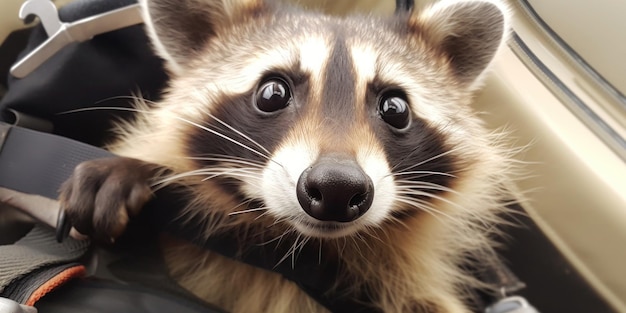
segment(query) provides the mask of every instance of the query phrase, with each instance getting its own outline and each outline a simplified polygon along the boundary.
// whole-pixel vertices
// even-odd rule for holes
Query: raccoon
[[[137,117],[117,126],[117,138],[107,148],[121,157],[82,162],[62,188],[60,202],[70,222],[80,232],[109,243],[122,234],[128,223],[152,197],[155,188],[180,187],[180,221],[201,224],[200,237],[208,239],[225,233],[236,238],[238,252],[272,242],[289,249],[277,258],[277,263],[289,262],[297,269],[304,251],[314,251],[315,262],[336,267],[326,294],[339,298],[354,298],[371,312],[471,313],[466,291],[480,284],[461,269],[468,257],[491,245],[488,238],[508,197],[507,190],[511,162],[496,140],[498,135],[486,130],[469,106],[474,92],[481,86],[485,72],[505,40],[509,20],[505,5],[494,0],[442,0],[420,11],[399,13],[392,17],[362,16],[330,16],[264,0],[150,0],[142,2],[147,28],[157,54],[164,59],[172,80],[158,103],[137,102]],[[171,277],[201,299],[233,312],[325,312],[329,310],[280,274],[248,265],[171,236],[163,238],[161,246]]]

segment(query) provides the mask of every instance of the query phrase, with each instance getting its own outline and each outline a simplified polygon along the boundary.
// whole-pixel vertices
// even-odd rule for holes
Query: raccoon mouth
[[[295,225],[294,224],[295,228],[303,234],[307,236],[322,238],[337,238],[346,236],[351,234],[355,232],[354,225],[351,223],[318,222],[301,221]]]

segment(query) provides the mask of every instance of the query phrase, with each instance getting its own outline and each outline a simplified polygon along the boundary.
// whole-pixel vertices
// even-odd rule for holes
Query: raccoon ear
[[[190,60],[201,51],[211,38],[216,36],[221,30],[247,18],[258,14],[262,7],[262,0],[140,0],[147,32],[157,53],[165,60],[170,71],[177,73],[183,71]]]
[[[456,75],[461,82],[471,84],[478,83],[483,73],[504,41],[508,30],[508,11],[503,4],[495,0],[442,0],[423,11],[412,15],[409,22],[412,29],[428,42],[432,44],[448,58]]]

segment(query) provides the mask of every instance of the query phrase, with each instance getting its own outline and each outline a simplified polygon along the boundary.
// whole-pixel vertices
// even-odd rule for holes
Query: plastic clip
[[[502,299],[490,306],[485,310],[485,313],[539,313],[535,308],[531,306],[525,298],[518,296],[511,296]]]
[[[140,5],[136,4],[131,5],[69,23],[60,22],[56,6],[49,0],[26,0],[19,11],[19,16],[22,20],[26,20],[30,17],[34,15],[38,16],[49,38],[23,58],[13,65],[10,72],[15,78],[23,78],[29,74],[64,47],[69,44],[75,42],[82,42],[90,39],[96,35],[142,23],[143,22]]]

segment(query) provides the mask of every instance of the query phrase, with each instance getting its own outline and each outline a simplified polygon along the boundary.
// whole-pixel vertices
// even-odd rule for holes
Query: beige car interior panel
[[[511,41],[511,46],[517,54],[508,49],[494,66],[494,78],[476,104],[490,114],[486,117],[493,126],[510,123],[510,129],[517,130],[520,142],[533,141],[523,159],[534,163],[526,165],[531,177],[520,181],[520,190],[535,190],[527,195],[530,200],[523,205],[535,221],[580,272],[610,304],[620,312],[626,312],[626,191],[626,149],[615,135],[626,139],[626,111],[621,103],[560,47],[526,14],[519,7],[513,6],[517,14],[513,24],[515,33],[538,59],[597,117],[593,118],[585,110],[574,104],[560,86],[531,64],[531,60]],[[510,101],[500,113],[495,105],[497,100]],[[611,135],[599,126],[598,119],[616,133]],[[626,64],[616,57],[614,68]],[[598,45],[596,39],[585,42],[589,46]],[[620,28],[618,37],[624,35]],[[625,70],[620,77],[626,78]]]
[[[513,25],[516,34],[540,61],[546,65],[551,72],[558,77],[559,82],[573,93],[587,108],[583,109],[572,101],[571,97],[564,93],[562,87],[558,86],[543,74],[536,71],[538,78],[546,84],[557,97],[591,128],[611,147],[626,160],[626,149],[624,149],[624,138],[626,138],[626,98],[607,81],[602,78],[602,73],[596,68],[591,67],[586,59],[570,54],[567,47],[563,46],[559,41],[548,34],[529,10],[525,8],[523,0],[515,2],[513,7],[518,13],[515,17]],[[604,128],[610,128],[617,136],[611,136],[602,126],[598,124],[598,119],[606,124]],[[625,63],[616,58],[615,69],[621,68]],[[610,60],[611,54],[607,52],[599,56]],[[597,41],[590,41],[588,45],[601,45]],[[622,138],[621,144],[614,139],[618,136]],[[584,110],[589,110],[598,117],[594,117]],[[626,43],[626,33],[620,35]],[[626,79],[626,70],[622,74],[622,78]],[[618,48],[620,43],[615,43]],[[528,65],[533,62],[526,62]],[[615,41],[619,41],[617,36]],[[524,59],[524,55],[519,56]]]
[[[2,0],[0,3],[0,43],[3,42],[10,33],[15,30],[31,26],[35,24],[38,21],[36,20],[27,25],[18,17],[18,13],[21,6],[24,0]],[[59,7],[71,1],[72,0],[54,0],[53,2]]]
[[[624,15],[626,11],[626,1],[612,0],[576,1],[574,6],[571,0],[528,0],[534,9],[551,28],[586,61],[621,92],[626,95],[626,62],[615,60],[622,60],[626,54],[626,32],[624,32]]]
[[[13,31],[21,28],[26,27],[23,22],[18,16],[19,9],[23,1],[13,0],[4,0],[0,5],[0,42],[3,42],[9,34]]]
[[[394,0],[357,0],[359,1],[349,0],[289,0],[288,2],[295,3],[314,10],[321,10],[328,13],[342,15],[352,12],[367,14],[374,13],[372,14],[387,15],[392,14],[395,8],[395,4]]]
[[[525,162],[525,171],[518,183],[519,190],[526,193],[527,200],[522,203],[527,212],[559,249],[604,298],[620,312],[626,312],[625,300],[626,296],[626,250],[624,246],[626,240],[626,164],[550,92],[526,67],[511,50],[504,50],[494,65],[492,76],[475,103],[476,109],[485,113],[484,118],[492,128],[505,127],[511,132],[511,142],[521,147],[528,145],[525,151],[519,155],[520,161]]]
[[[616,149],[573,108],[565,104],[566,100],[539,73],[528,68],[528,63],[518,50],[506,48],[494,64],[485,88],[475,100],[475,109],[483,113],[486,123],[494,129],[505,127],[511,132],[510,143],[512,147],[527,147],[518,156],[524,170],[516,187],[527,196],[522,204],[532,218],[593,287],[619,312],[626,312],[626,164]],[[562,60],[562,55],[549,49],[551,43],[540,41],[542,34],[523,18],[516,18],[513,26],[532,51],[571,88],[603,119],[626,138],[626,114],[618,109],[607,95],[575,66]],[[339,1],[293,0],[311,7],[324,7],[327,11],[342,14],[348,11],[371,12],[387,14],[393,11],[395,5],[393,0]],[[17,16],[21,0],[3,0],[0,4],[0,42],[13,30],[24,26]],[[607,58],[597,69],[611,68],[621,69],[618,78],[625,79],[623,53],[612,60]],[[602,36],[574,44],[591,49]],[[623,26],[612,28],[624,38]],[[573,2],[556,1],[567,7],[573,7]],[[560,9],[553,14],[565,14]],[[420,7],[424,1],[416,1]],[[530,1],[535,3],[550,1]],[[625,39],[618,44],[626,44]]]

